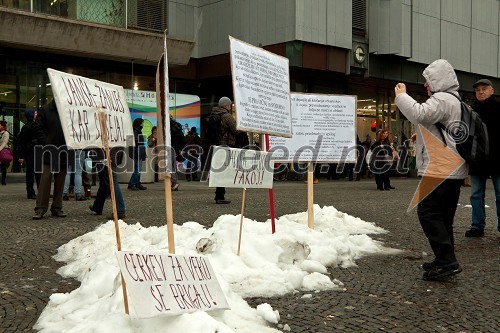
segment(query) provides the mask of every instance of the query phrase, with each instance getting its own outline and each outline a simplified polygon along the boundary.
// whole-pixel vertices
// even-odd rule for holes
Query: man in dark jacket
[[[34,187],[34,183],[36,179],[37,190],[40,184],[41,173],[35,173],[35,161],[37,160],[34,155],[35,150],[34,147],[39,144],[36,138],[35,123],[36,111],[32,109],[27,109],[25,112],[26,124],[22,127],[18,137],[19,149],[18,153],[19,163],[24,164],[26,169],[26,183],[27,199],[37,199]]]
[[[137,117],[133,122],[133,129],[134,135],[135,147],[129,147],[129,151],[134,162],[134,170],[129,181],[128,186],[128,190],[146,190],[147,188],[142,185],[140,180],[141,176],[140,172],[141,172],[142,161],[146,161],[146,152],[145,141],[144,137],[142,133],[143,123],[143,119]]]
[[[54,99],[51,102],[43,106],[38,112],[36,122],[36,140],[43,145],[41,150],[43,162],[38,196],[36,201],[35,214],[32,218],[39,221],[47,211],[50,197],[50,193],[52,182],[52,177],[54,177],[54,188],[52,205],[50,209],[53,217],[66,217],[67,215],[62,211],[63,195],[63,189],[67,170],[68,152],[66,148],[66,143],[57,108]]]
[[[218,106],[213,108],[211,115],[216,115],[220,117],[220,134],[220,140],[216,145],[223,145],[231,147],[235,147],[236,139],[238,132],[236,128],[236,123],[231,113],[232,101],[227,97],[221,97],[218,103]],[[231,201],[225,198],[225,187],[216,187],[215,196],[215,200],[216,204],[229,204]]]
[[[495,192],[496,201],[497,223],[497,230],[500,231],[500,200],[500,138],[496,133],[496,128],[500,123],[500,104],[493,96],[494,90],[491,82],[487,79],[481,79],[474,84],[476,99],[472,107],[480,115],[488,130],[489,146],[489,159],[486,164],[479,166],[476,165],[470,168],[471,182],[471,195],[470,200],[472,208],[472,222],[470,230],[466,231],[465,237],[484,237],[484,232],[486,215],[485,212],[485,197],[486,181],[489,176],[491,176]]]

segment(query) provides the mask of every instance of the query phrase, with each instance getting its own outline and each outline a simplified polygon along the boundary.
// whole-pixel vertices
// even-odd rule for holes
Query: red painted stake
[[[273,188],[269,189],[269,193],[270,213],[271,217],[272,233],[274,234],[276,230],[275,229],[275,214],[274,199]],[[266,151],[268,152],[270,147],[269,140],[269,135],[267,134],[265,134]]]

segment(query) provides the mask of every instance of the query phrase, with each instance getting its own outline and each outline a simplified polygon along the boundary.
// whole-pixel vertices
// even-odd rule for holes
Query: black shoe
[[[28,199],[32,199],[36,200],[37,198],[37,196],[35,195],[28,195],[27,197]]]
[[[133,191],[137,191],[140,189],[136,187],[130,187],[130,186],[126,188],[129,190]]]
[[[216,204],[230,204],[231,202],[231,200],[223,199],[218,199],[220,200],[215,200]]]
[[[430,271],[435,267],[435,263],[433,262],[426,262],[422,264],[421,267],[425,272],[429,272]]]
[[[117,217],[118,219],[122,219],[122,220],[126,218],[126,214],[124,212],[122,213],[117,213]],[[114,220],[114,215],[112,214],[106,217],[109,220]]]
[[[67,214],[62,211],[63,210],[57,209],[53,209],[55,210],[51,210],[51,215],[54,217],[58,217],[62,218],[67,217]]]
[[[440,280],[441,279],[453,276],[463,271],[462,270],[462,269],[458,264],[446,267],[439,267],[435,266],[429,271],[424,272],[423,276],[423,280],[428,281]]]
[[[141,184],[135,187],[138,189],[141,190],[147,190],[147,187],[146,187]]]
[[[90,211],[94,212],[96,215],[102,215],[102,212],[98,212],[94,210],[93,205],[90,205],[89,207]]]
[[[396,188],[392,186],[388,186],[389,189],[394,189]]]
[[[483,237],[484,235],[484,231],[483,229],[471,228],[471,229],[466,231],[465,233],[465,237]]]
[[[2,180],[1,183],[2,185],[6,185],[6,181],[4,180]]]
[[[39,212],[35,212],[35,213],[32,217],[33,220],[41,220],[43,217],[44,213]]]
[[[62,197],[63,201],[69,201],[69,196],[67,195],[63,195],[63,199]]]

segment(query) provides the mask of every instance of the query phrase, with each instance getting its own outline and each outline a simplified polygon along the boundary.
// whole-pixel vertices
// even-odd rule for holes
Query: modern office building
[[[38,108],[52,98],[46,71],[47,67],[121,85],[126,89],[155,90],[155,70],[162,51],[163,31],[167,28],[170,71],[170,90],[174,92],[200,96],[202,114],[206,114],[222,94],[232,97],[228,35],[289,58],[291,91],[333,94],[358,95],[358,132],[360,139],[371,133],[370,124],[377,119],[395,134],[409,134],[411,128],[392,103],[394,84],[400,81],[407,83],[410,93],[421,100],[425,99],[422,72],[426,65],[435,59],[446,58],[457,70],[463,94],[467,100],[473,98],[472,85],[478,78],[487,77],[500,89],[500,41],[500,0],[174,0],[0,0],[0,116],[10,120],[9,128],[15,135],[20,129],[24,108]]]

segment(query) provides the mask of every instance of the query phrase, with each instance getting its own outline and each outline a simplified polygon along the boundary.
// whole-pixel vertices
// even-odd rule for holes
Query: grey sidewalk
[[[332,268],[329,272],[344,283],[347,290],[314,293],[312,298],[301,298],[302,293],[269,299],[248,299],[251,305],[267,302],[280,311],[282,324],[288,324],[293,332],[500,332],[500,233],[496,231],[493,191],[489,183],[487,194],[488,213],[486,237],[479,239],[467,239],[463,235],[469,224],[471,209],[462,206],[468,204],[469,189],[463,187],[455,223],[457,255],[464,268],[463,273],[448,282],[425,282],[421,280],[420,263],[430,259],[422,254],[431,252],[420,228],[415,212],[405,213],[418,182],[418,179],[392,179],[396,191],[376,191],[373,179],[351,182],[345,180],[329,181],[322,179],[315,187],[315,204],[331,205],[343,212],[377,224],[391,232],[375,237],[388,246],[404,250],[402,254],[387,256],[370,256],[357,260],[358,266],[346,269]],[[40,221],[31,220],[35,201],[27,199],[20,175],[9,175],[7,186],[0,187],[0,317],[0,332],[30,332],[52,292],[69,292],[78,286],[78,281],[63,278],[54,272],[62,265],[51,258],[59,246],[93,229],[105,221],[102,217],[91,215],[88,206],[89,202],[66,202],[64,209],[69,215],[63,219],[48,217]],[[180,190],[174,193],[174,218],[177,224],[192,220],[208,226],[221,214],[238,214],[241,207],[241,189],[227,189],[228,196],[234,201],[229,205],[214,205],[213,192],[205,183],[188,183],[182,180]],[[147,184],[148,191],[130,192],[122,185],[127,207],[127,223],[139,222],[145,227],[165,224],[163,183]],[[277,216],[306,210],[306,186],[303,182],[276,182],[275,195]],[[260,221],[266,220],[269,216],[267,190],[248,190],[245,216]]]

